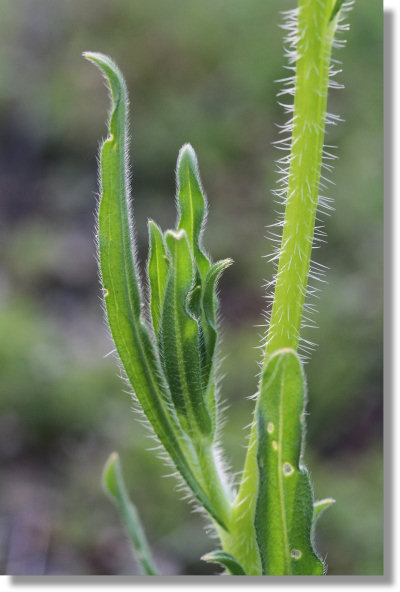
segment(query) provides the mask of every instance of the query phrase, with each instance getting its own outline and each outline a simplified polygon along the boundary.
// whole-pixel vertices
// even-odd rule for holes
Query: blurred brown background
[[[125,74],[131,97],[134,212],[141,259],[147,256],[146,218],[153,217],[164,229],[174,224],[175,161],[180,145],[189,140],[197,152],[210,207],[205,243],[214,259],[231,256],[236,262],[225,274],[221,286],[223,374],[222,394],[229,405],[223,439],[233,471],[241,470],[247,426],[253,405],[246,397],[255,392],[257,365],[264,300],[263,281],[273,273],[263,256],[272,248],[264,238],[266,225],[276,220],[271,190],[276,182],[274,161],[279,153],[270,146],[285,118],[276,100],[277,79],[285,77],[280,10],[294,7],[294,0],[205,0],[196,3],[179,0],[58,1],[44,0],[0,0],[0,505],[0,572],[15,574],[134,574],[137,570],[119,520],[100,488],[101,467],[112,449],[120,452],[132,496],[141,512],[160,570],[165,574],[208,574],[217,571],[198,558],[215,544],[204,534],[202,522],[177,495],[174,480],[162,477],[168,472],[148,449],[152,444],[136,419],[114,360],[106,355],[112,348],[102,317],[94,244],[97,147],[104,134],[108,97],[97,71],[80,57],[83,50],[101,51],[114,57]],[[382,2],[357,2],[351,15],[347,47],[335,55],[345,63],[339,78],[346,90],[331,92],[329,108],[347,121],[329,130],[327,143],[339,146],[330,196],[335,198],[336,212],[327,220],[328,242],[318,253],[318,260],[331,267],[318,304],[318,330],[310,337],[319,344],[308,365],[309,401],[307,462],[311,471],[317,497],[333,496],[338,502],[319,521],[318,548],[327,560],[330,574],[382,574]]]

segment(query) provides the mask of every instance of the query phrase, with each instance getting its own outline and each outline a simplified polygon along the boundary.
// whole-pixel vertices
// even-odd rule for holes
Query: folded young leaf
[[[235,559],[233,555],[225,551],[221,550],[217,550],[206,554],[202,556],[202,560],[212,563],[216,563],[221,565],[227,570],[230,575],[237,575],[242,576],[246,574],[243,568],[239,562]]]
[[[134,548],[136,558],[143,573],[147,575],[158,575],[152,556],[141,521],[136,508],[130,499],[124,482],[121,464],[117,453],[112,453],[108,459],[104,467],[102,480],[104,489],[109,498],[116,506],[130,538]]]
[[[217,313],[218,301],[216,293],[216,289],[217,283],[223,271],[232,264],[232,259],[227,259],[216,262],[209,268],[202,284],[201,299],[201,319],[205,338],[206,352],[206,365],[204,369],[207,382],[209,377],[214,358],[215,348],[217,340]]]
[[[182,228],[179,232],[167,231],[165,238],[171,263],[169,268],[160,328],[160,348],[164,370],[167,378],[175,408],[182,425],[186,432],[192,435],[199,431],[204,435],[210,435],[213,428],[204,397],[203,379],[201,368],[200,331],[198,323],[189,310],[188,305],[189,295],[194,285],[195,272],[193,259],[188,239],[185,231]]]
[[[226,259],[217,262],[209,268],[201,286],[200,316],[201,322],[201,337],[202,335],[201,350],[202,354],[201,359],[202,372],[206,393],[205,397],[210,416],[212,419],[214,429],[217,421],[216,414],[216,348],[218,333],[217,313],[218,309],[218,298],[216,292],[217,283],[223,271],[232,264],[232,260]]]
[[[178,157],[177,168],[177,183],[178,187],[177,198],[177,205],[179,217],[177,226],[177,230],[184,229],[186,232],[200,277],[204,278],[210,266],[210,261],[203,249],[202,242],[202,233],[205,223],[207,204],[205,196],[202,187],[198,167],[197,158],[194,150],[190,144],[185,144],[181,149]]]
[[[302,464],[302,451],[304,430],[305,382],[302,368],[297,354],[291,349],[282,349],[273,354],[263,372],[260,394],[256,409],[257,439],[258,490],[255,514],[255,529],[263,573],[270,575],[324,575],[324,565],[315,553],[311,538],[313,511],[313,494],[307,470]]]
[[[149,233],[149,248],[148,271],[150,294],[150,306],[154,332],[157,337],[160,324],[161,312],[164,299],[169,263],[164,242],[163,233],[157,225],[151,219],[148,223]]]

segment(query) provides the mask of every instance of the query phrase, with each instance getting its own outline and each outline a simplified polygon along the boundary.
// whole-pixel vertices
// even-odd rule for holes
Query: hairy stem
[[[213,448],[211,445],[207,444],[197,450],[200,469],[207,489],[207,493],[210,499],[212,499],[215,506],[218,510],[226,527],[230,531],[232,518],[231,512],[232,493],[224,479],[223,473],[217,464]],[[224,537],[228,531],[220,526],[215,522],[216,528],[220,536]]]
[[[285,201],[286,205],[278,269],[276,276],[274,297],[265,351],[264,364],[273,351],[288,346],[296,350],[298,346],[309,274],[320,182],[324,139],[331,49],[333,42],[336,18],[331,19],[334,2],[330,0],[321,1],[299,0],[298,29],[294,108],[287,188]]]
[[[289,164],[283,195],[285,210],[278,268],[275,280],[275,290],[264,356],[264,369],[271,354],[278,349],[287,348],[297,350],[308,281],[320,182],[326,117],[327,96],[331,50],[338,18],[335,0],[299,0],[298,6],[297,23],[289,40],[295,48],[296,71],[294,83],[294,107],[287,110],[292,111],[291,137],[283,141],[283,147],[290,147]],[[233,504],[232,533],[224,548],[235,556],[249,574],[261,573],[261,564],[255,536],[254,521],[258,485],[257,468],[256,426],[253,422],[242,479],[238,494]]]

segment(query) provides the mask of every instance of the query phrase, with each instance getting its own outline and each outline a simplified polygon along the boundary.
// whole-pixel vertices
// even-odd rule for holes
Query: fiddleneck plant
[[[208,514],[221,543],[219,549],[204,556],[205,560],[221,564],[228,575],[324,575],[326,567],[314,548],[313,532],[318,515],[335,500],[329,499],[315,502],[309,476],[302,460],[305,431],[306,384],[300,350],[311,346],[301,338],[301,328],[311,323],[312,304],[306,301],[310,278],[319,279],[324,266],[311,263],[311,249],[321,230],[315,224],[318,209],[330,208],[328,199],[319,195],[323,182],[321,168],[332,169],[328,161],[334,157],[324,149],[325,125],[337,119],[327,114],[327,95],[332,75],[331,52],[342,17],[349,4],[339,0],[299,0],[297,9],[286,13],[287,53],[293,75],[284,80],[282,94],[294,95],[294,102],[284,106],[291,119],[281,130],[285,137],[276,144],[288,152],[277,163],[282,176],[276,195],[284,205],[283,217],[276,224],[280,231],[272,234],[279,246],[271,258],[277,261],[277,271],[270,288],[272,296],[257,397],[244,468],[237,489],[220,461],[218,435],[221,421],[217,399],[218,359],[218,314],[217,283],[223,271],[232,263],[230,259],[213,262],[202,245],[207,206],[195,152],[188,143],[181,148],[177,164],[177,200],[178,217],[175,229],[163,232],[155,222],[148,221],[149,249],[146,277],[149,300],[144,297],[138,271],[129,186],[127,89],[121,72],[108,56],[87,51],[84,56],[100,68],[110,88],[112,105],[108,136],[102,145],[100,156],[101,196],[98,213],[98,252],[105,307],[114,345],[140,406],[154,434],[191,496]],[[143,572],[154,576],[157,572],[136,508],[129,499],[117,453],[111,455],[102,474],[105,489],[120,511]]]

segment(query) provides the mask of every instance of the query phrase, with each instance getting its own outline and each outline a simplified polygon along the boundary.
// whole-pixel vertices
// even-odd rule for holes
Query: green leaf
[[[194,279],[195,275],[194,264],[186,232],[182,229],[178,232],[168,231],[165,238],[171,262],[168,275],[160,328],[160,347],[165,372],[170,388],[174,404],[179,418],[184,429],[192,435],[199,431],[203,434],[209,435],[212,429],[211,420],[204,397],[203,386],[203,378],[201,370],[200,329],[197,321],[189,310],[188,305],[189,295],[194,286]]]
[[[141,296],[134,257],[134,243],[131,227],[130,201],[127,177],[127,155],[126,144],[127,114],[127,100],[125,84],[121,74],[113,62],[107,57],[100,54],[85,54],[86,57],[100,67],[109,82],[112,99],[112,109],[109,122],[109,135],[102,145],[100,159],[101,185],[101,198],[98,216],[98,240],[101,274],[108,320],[115,345],[129,379],[145,413],[163,443],[173,440],[175,425],[171,425],[172,418],[170,413],[171,399],[167,386],[162,380],[162,374],[157,355],[147,327],[142,318]]]
[[[229,574],[233,575],[242,576],[246,574],[243,568],[238,561],[234,558],[232,554],[222,550],[216,550],[202,556],[202,560],[212,563],[216,563],[221,565],[227,569]]]
[[[210,267],[206,274],[202,288],[201,299],[202,325],[205,337],[206,349],[206,360],[205,375],[208,379],[213,361],[217,339],[217,317],[218,301],[216,293],[216,289],[217,283],[223,271],[232,264],[232,259],[226,259],[217,262]]]
[[[302,464],[301,458],[304,433],[305,380],[299,358],[293,350],[283,348],[272,355],[263,373],[260,394],[256,411],[257,439],[258,490],[255,514],[255,529],[263,573],[270,575],[324,575],[324,566],[312,547],[311,534],[313,511],[313,494],[307,470]]]
[[[325,510],[331,506],[336,502],[333,498],[328,498],[314,502],[313,507],[313,526],[314,526],[317,520]]]
[[[169,263],[164,242],[163,234],[157,224],[156,225],[151,219],[148,223],[149,233],[149,248],[148,271],[150,294],[150,305],[151,313],[155,335],[157,335],[159,330],[161,314],[165,291]]]
[[[124,524],[133,545],[135,556],[140,566],[143,573],[147,575],[158,575],[140,518],[136,508],[130,499],[124,482],[121,465],[118,454],[114,452],[110,456],[104,466],[102,480],[105,492],[118,509],[121,519]]]
[[[202,374],[206,390],[205,398],[208,410],[212,419],[213,429],[216,427],[216,383],[215,371],[216,361],[215,357],[218,334],[217,320],[218,302],[218,298],[216,292],[217,283],[223,271],[232,264],[232,259],[226,259],[215,263],[208,270],[201,287],[201,329],[202,333],[201,352],[201,358]]]
[[[134,239],[132,230],[128,181],[127,122],[128,99],[125,82],[118,68],[110,58],[99,53],[85,52],[84,56],[101,70],[109,85],[112,105],[108,124],[109,133],[101,148],[100,159],[101,197],[98,215],[98,244],[101,276],[108,321],[117,352],[142,408],[154,431],[195,496],[219,524],[226,528],[225,522],[216,508],[214,502],[206,493],[197,457],[192,444],[180,424],[175,412],[172,398],[161,365],[157,349],[153,341],[151,333],[142,317],[142,303],[134,252]]]
[[[179,217],[177,227],[178,230],[183,229],[186,231],[197,268],[201,277],[204,278],[210,266],[210,262],[202,247],[202,233],[205,222],[207,203],[202,187],[198,167],[197,158],[195,152],[190,144],[185,144],[181,149],[178,157],[177,166],[177,184],[178,188],[177,197],[177,204]]]

